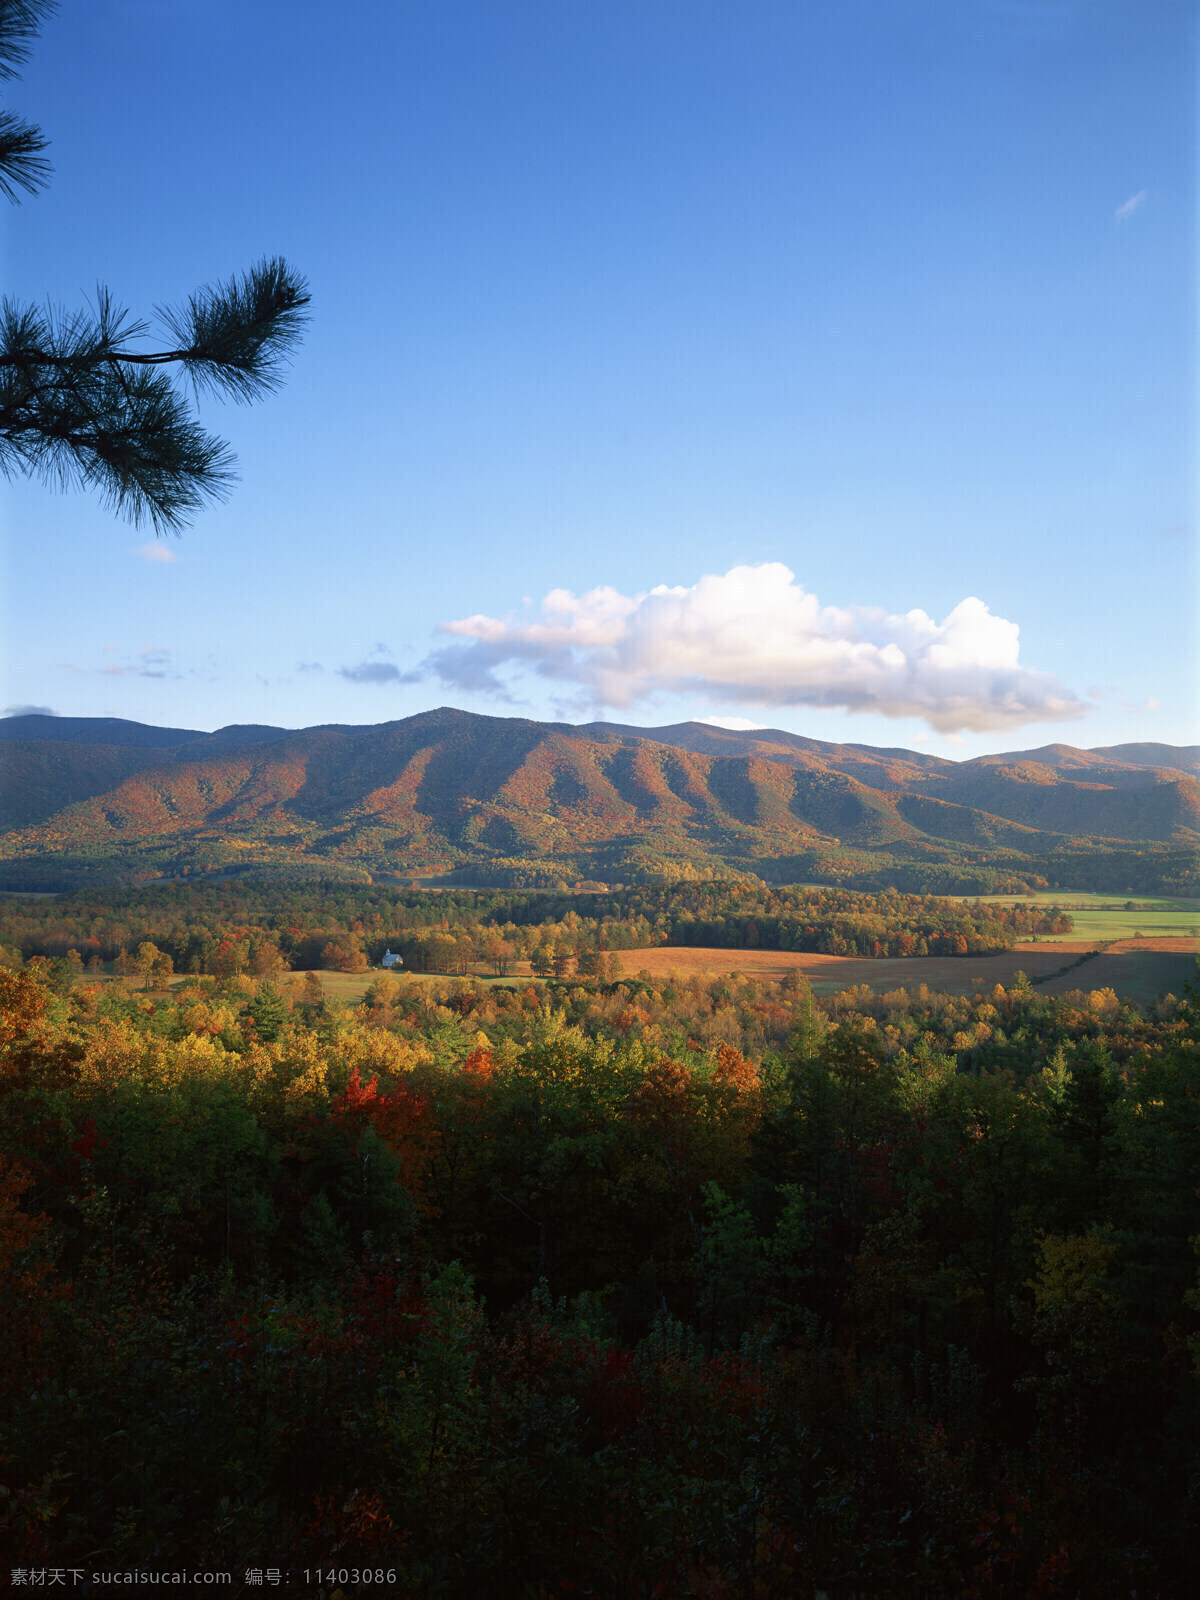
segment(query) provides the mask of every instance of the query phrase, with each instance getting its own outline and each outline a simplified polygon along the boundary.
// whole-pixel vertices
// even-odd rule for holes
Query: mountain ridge
[[[821,755],[847,751],[875,758],[901,759],[910,764],[936,768],[955,768],[1035,761],[1045,765],[1113,765],[1169,768],[1200,776],[1200,745],[1182,746],[1141,742],[1089,749],[1057,743],[1033,749],[972,757],[959,761],[903,747],[878,747],[862,744],[823,741],[777,729],[734,730],[698,721],[647,727],[602,721],[581,724],[549,723],[527,718],[502,718],[507,722],[522,722],[595,736],[607,733],[659,743],[683,744],[684,737],[714,741],[713,749],[702,753],[719,753],[716,741],[726,748],[733,743],[743,752],[764,742]],[[296,729],[264,724],[229,724],[212,731],[173,728],[117,718],[64,717],[46,713],[25,713],[0,718],[0,742],[32,739],[169,749],[193,743],[219,748],[272,741],[298,733],[327,731],[366,735],[412,717],[371,724],[324,723]],[[425,718],[465,718],[478,715],[445,705],[415,715]]]
[[[1200,750],[1144,745],[1091,752],[1056,746],[957,763],[921,752],[830,744],[775,730],[735,731],[692,722],[654,729],[481,716],[445,706],[407,718],[365,726],[325,724],[295,731],[245,723],[207,733],[120,721],[29,715],[0,721],[0,872],[9,884],[60,875],[83,881],[261,867],[392,876],[548,872],[606,882],[661,871],[820,875],[967,871],[979,879],[1046,875],[1037,866],[1073,848],[1129,855],[1128,845],[1193,854],[1200,839]]]

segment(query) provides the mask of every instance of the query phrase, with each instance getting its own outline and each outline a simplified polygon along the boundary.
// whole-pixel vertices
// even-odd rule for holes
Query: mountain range
[[[483,883],[598,882],[748,872],[776,881],[809,880],[983,892],[1024,882],[1142,892],[1193,888],[1200,831],[1200,748],[1137,743],[1087,751],[1060,744],[957,762],[921,752],[825,742],[771,729],[736,731],[696,722],[651,729],[598,722],[581,726],[477,715],[446,708],[372,726],[324,725],[298,730],[238,724],[209,733],[111,719],[21,715],[0,722],[0,887],[58,887],[250,870],[388,879],[437,878]]]

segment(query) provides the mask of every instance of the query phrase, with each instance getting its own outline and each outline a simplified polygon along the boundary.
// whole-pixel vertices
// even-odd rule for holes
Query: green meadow
[[[1072,932],[1059,935],[1038,935],[1038,942],[1058,942],[1084,940],[1109,942],[1143,937],[1147,939],[1200,937],[1200,904],[1185,900],[1149,897],[1132,899],[1113,895],[1059,891],[1020,897],[1026,904],[1057,905],[1069,913],[1075,926]]]
[[[319,968],[316,974],[324,990],[329,997],[347,1004],[359,1004],[371,984],[383,975],[380,968],[373,968],[361,973],[345,973]],[[499,979],[477,970],[479,964],[474,964],[468,981],[492,987],[497,985],[510,987],[520,978],[524,985],[537,981],[518,974]],[[452,975],[419,973],[401,970],[394,974],[400,983],[450,982]],[[293,973],[283,976],[282,983],[294,985],[302,975]]]
[[[1147,939],[1200,937],[1200,912],[1193,910],[1187,911],[1159,910],[1148,912],[1111,911],[1097,908],[1070,911],[1075,927],[1072,934],[1038,936],[1040,941],[1055,942],[1084,939],[1102,942],[1132,939],[1140,936]]]

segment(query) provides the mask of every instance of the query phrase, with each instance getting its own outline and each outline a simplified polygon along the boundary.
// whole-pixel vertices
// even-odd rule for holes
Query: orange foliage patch
[[[742,1054],[727,1043],[720,1043],[714,1069],[714,1077],[741,1092],[756,1091],[760,1084],[758,1072]]]
[[[477,1047],[469,1053],[461,1067],[461,1075],[472,1083],[481,1084],[489,1082],[494,1076],[495,1070],[494,1061],[491,1051],[482,1047]]]
[[[437,1135],[428,1098],[400,1084],[389,1093],[380,1093],[377,1074],[364,1084],[356,1064],[345,1089],[330,1105],[330,1122],[352,1127],[368,1122],[387,1148],[403,1158],[400,1183],[416,1197],[421,1193],[420,1177],[429,1161]]]

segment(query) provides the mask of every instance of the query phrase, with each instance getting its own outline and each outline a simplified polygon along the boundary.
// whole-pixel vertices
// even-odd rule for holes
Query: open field
[[[1008,987],[1019,970],[1032,978],[1047,977],[1095,946],[1083,943],[1073,950],[1044,942],[981,958],[943,957],[870,959],[778,951],[662,947],[622,952],[622,963],[627,976],[645,969],[657,978],[672,972],[685,976],[718,976],[737,971],[749,977],[777,980],[793,969],[800,969],[818,995],[830,995],[852,985],[868,984],[878,993],[925,984],[934,990],[959,995],[988,991],[998,983]],[[1145,1005],[1165,990],[1180,994],[1185,983],[1196,976],[1195,940],[1158,940],[1139,943],[1128,941],[1043,986],[1048,994],[1079,988],[1113,987],[1117,993]]]
[[[326,995],[347,1004],[356,1004],[360,1002],[368,987],[381,974],[376,970],[359,973],[345,973],[328,970],[318,970],[316,974]],[[282,988],[298,991],[304,982],[304,973],[292,973],[276,980]]]
[[[1046,934],[1038,935],[1037,944],[1052,943],[1066,947],[1083,940],[1090,949],[1097,943],[1130,939],[1139,933],[1145,938],[1200,938],[1200,902],[1187,899],[1144,896],[1131,897],[1115,893],[1074,892],[1065,890],[1010,897],[980,896],[984,902],[1004,905],[1021,904],[1058,907],[1070,915],[1074,924],[1072,932],[1060,935]],[[1132,903],[1135,909],[1126,910],[1127,903]]]
[[[327,995],[348,1004],[358,1004],[372,983],[382,975],[378,968],[363,973],[351,974],[327,970],[318,970],[317,975]],[[489,970],[475,969],[469,974],[470,980],[477,983],[509,985],[519,980],[530,981],[528,963],[514,963],[514,970],[507,978],[496,979]],[[409,981],[426,982],[433,981],[446,982],[451,980],[452,974],[431,974],[403,971],[395,975],[401,983]],[[304,974],[290,973],[278,981],[285,985],[303,981]]]
[[[1057,948],[1047,948],[972,959],[953,957],[897,958],[855,958],[811,953],[715,948],[658,948],[621,952],[625,974],[632,975],[644,969],[657,977],[673,972],[686,976],[718,976],[738,971],[749,977],[779,980],[789,971],[799,968],[818,994],[832,994],[852,985],[867,983],[878,992],[925,983],[932,989],[955,994],[968,994],[991,989],[997,983],[1008,985],[1018,969],[1032,977],[1053,972],[1065,963]]]
[[[1165,935],[1137,939],[1125,936],[1107,940],[1082,937],[1077,933],[1057,939],[1022,944],[1003,954],[981,957],[858,958],[811,953],[707,947],[656,947],[617,952],[624,977],[646,972],[656,979],[675,972],[683,977],[716,977],[739,971],[748,977],[776,981],[798,967],[818,995],[831,995],[853,985],[867,984],[878,993],[925,984],[936,991],[965,996],[990,990],[998,983],[1008,988],[1017,972],[1046,980],[1038,986],[1048,995],[1107,987],[1143,1006],[1165,992],[1181,994],[1186,983],[1197,980],[1196,959],[1200,944],[1195,938]],[[353,974],[321,969],[316,973],[327,996],[349,1005],[357,1005],[381,972],[374,969]],[[480,967],[470,974],[472,981],[496,985],[532,982],[527,962],[515,962],[509,977],[497,979]],[[446,975],[406,972],[397,975],[399,982],[446,981]],[[285,986],[299,987],[304,974],[290,972],[275,980]],[[1102,943],[1102,953],[1078,966],[1073,963]],[[110,975],[88,975],[81,982],[111,982]],[[177,974],[170,987],[189,981]]]
[[[1040,986],[1044,994],[1059,996],[1073,990],[1089,991],[1105,987],[1112,988],[1120,997],[1144,1006],[1150,1004],[1163,993],[1182,995],[1185,984],[1197,981],[1196,955],[1178,947],[1180,942],[1154,941],[1147,940],[1140,948],[1128,942],[1109,947],[1092,960]]]
[[[1163,909],[1200,912],[1200,900],[1187,897],[1168,897],[1144,895],[1131,895],[1116,891],[1101,892],[1091,891],[1053,890],[1018,896],[966,896],[967,900],[977,898],[1004,904],[1017,903],[1048,906],[1054,905],[1069,910],[1073,908],[1121,910],[1131,900],[1138,906],[1153,910]]]
[[[328,997],[350,1004],[358,1003],[374,981],[383,975],[380,969],[371,969],[366,972],[351,974],[322,969],[316,973]],[[468,975],[471,981],[477,983],[509,985],[517,981],[538,981],[530,979],[528,963],[516,962],[512,973],[506,978],[495,979],[491,971],[476,967]],[[404,970],[394,974],[399,982],[450,982],[453,975],[421,973]],[[289,973],[276,980],[283,986],[303,982],[304,973]]]
[[[1061,935],[1039,935],[1038,943],[1068,943],[1083,940],[1092,943],[1131,939],[1139,933],[1147,939],[1170,938],[1195,938],[1200,929],[1200,910],[1155,908],[1149,910],[1127,911],[1102,907],[1076,908],[1072,905],[1068,910],[1074,924],[1073,932]]]
[[[360,973],[346,973],[325,969],[316,969],[316,974],[327,997],[352,1005],[359,1003],[372,983],[383,974],[378,968]],[[514,973],[508,978],[496,979],[489,973],[479,971],[470,973],[471,981],[489,984],[510,984],[518,980],[530,982],[528,963],[516,963]],[[272,981],[282,988],[297,990],[303,984],[305,972],[286,972],[274,976]],[[77,985],[108,984],[119,980],[112,973],[86,974],[76,979]],[[185,975],[175,974],[166,987],[152,987],[148,993],[162,995],[195,980]],[[448,981],[448,975],[405,972],[397,974],[401,981]],[[130,980],[133,993],[142,993],[140,977]]]

